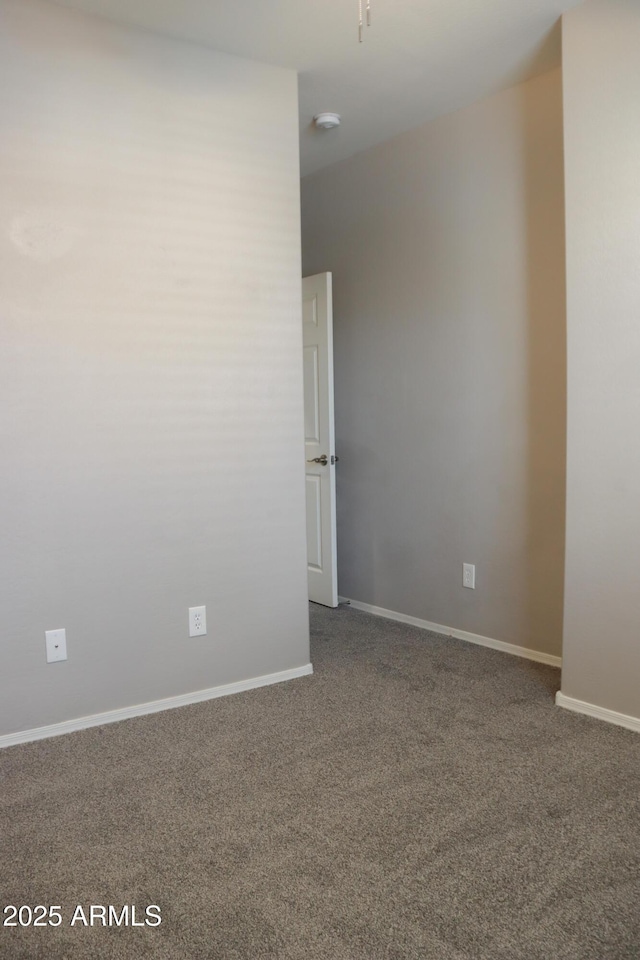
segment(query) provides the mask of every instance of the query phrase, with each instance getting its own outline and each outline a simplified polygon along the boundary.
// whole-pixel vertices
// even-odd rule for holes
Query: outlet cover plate
[[[63,661],[67,660],[66,637],[66,631],[63,627],[59,629],[45,631],[46,651],[48,663]]]
[[[189,636],[194,637],[206,635],[206,607],[204,606],[195,607],[189,608]]]
[[[475,589],[475,565],[473,564],[463,563],[463,587],[471,589]]]

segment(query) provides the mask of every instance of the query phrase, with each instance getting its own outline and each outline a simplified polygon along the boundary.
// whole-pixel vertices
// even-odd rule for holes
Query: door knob
[[[328,456],[323,454],[322,456],[311,459],[306,461],[308,463],[317,463],[323,465],[327,465],[329,461]],[[330,461],[332,465],[336,464],[340,458],[336,455],[331,455]]]

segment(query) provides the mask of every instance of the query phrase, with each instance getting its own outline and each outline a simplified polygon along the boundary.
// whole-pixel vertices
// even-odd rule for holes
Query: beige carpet
[[[640,736],[557,709],[552,700],[560,677],[555,670],[343,608],[333,611],[312,607],[314,677],[0,752],[0,800],[2,905],[61,905],[61,926],[1,928],[0,956],[14,960],[141,960],[253,960],[258,957],[291,960],[636,960],[640,957]],[[163,922],[155,927],[69,925],[78,904],[88,917],[90,906],[136,905],[138,923],[147,905],[159,905]]]

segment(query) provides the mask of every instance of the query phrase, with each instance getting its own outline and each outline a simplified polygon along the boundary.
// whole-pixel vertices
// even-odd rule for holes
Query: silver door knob
[[[328,459],[327,455],[323,455],[306,461],[309,463],[316,463],[322,465],[328,465]]]

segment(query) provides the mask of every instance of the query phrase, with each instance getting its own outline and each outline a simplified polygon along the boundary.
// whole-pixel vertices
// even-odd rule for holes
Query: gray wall
[[[565,462],[565,306],[561,75],[555,71],[399,137],[303,180],[303,274],[332,270],[334,275],[335,351],[339,534],[339,588],[342,595],[399,612],[553,654],[562,652]],[[463,561],[477,564],[477,590],[461,586]]]
[[[564,695],[640,718],[640,348],[640,4],[609,0],[581,5],[563,18],[563,39],[566,177],[568,332],[568,446],[565,653],[562,686]]]
[[[2,350],[0,371],[2,547],[0,553],[0,733],[7,733],[301,666],[309,662],[303,476],[297,91],[295,73],[214,54],[210,50],[120,28],[35,0],[0,0],[0,245]],[[49,667],[45,662],[44,630],[67,627],[69,660]],[[207,604],[209,637],[190,641],[187,635],[187,607]]]

